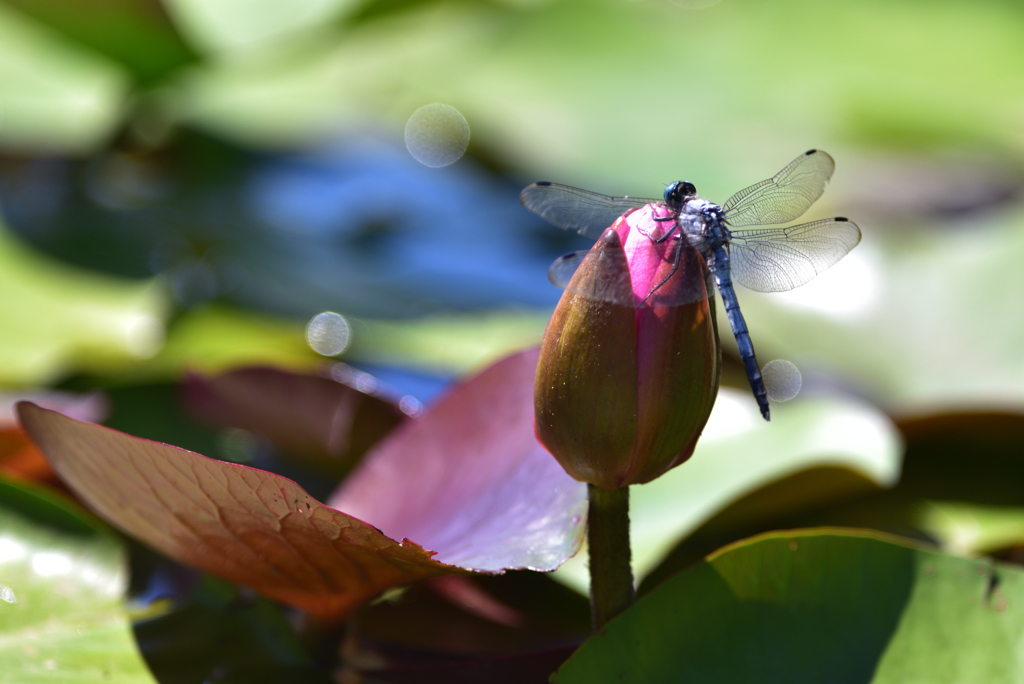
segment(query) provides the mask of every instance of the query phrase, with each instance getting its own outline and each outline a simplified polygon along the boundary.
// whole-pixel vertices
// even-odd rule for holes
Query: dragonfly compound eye
[[[679,210],[686,201],[696,195],[696,190],[694,185],[688,181],[675,181],[667,186],[664,193],[664,202],[670,209]]]

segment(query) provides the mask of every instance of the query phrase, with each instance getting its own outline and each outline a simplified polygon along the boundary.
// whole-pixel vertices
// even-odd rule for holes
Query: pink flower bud
[[[673,235],[659,244],[653,240],[673,228],[673,222],[653,219],[670,215],[663,205],[650,205],[619,218],[601,237],[576,271],[549,323],[542,344],[535,385],[535,430],[538,439],[573,478],[607,489],[648,482],[690,457],[717,395],[720,371],[720,355],[712,308],[707,297],[707,267],[700,253]],[[678,269],[672,274],[677,250],[681,250]]]

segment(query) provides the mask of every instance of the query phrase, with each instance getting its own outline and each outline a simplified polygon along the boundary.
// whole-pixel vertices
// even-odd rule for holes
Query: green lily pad
[[[0,385],[30,386],[51,382],[72,371],[106,371],[149,358],[159,351],[163,342],[165,317],[168,306],[166,295],[155,281],[132,281],[69,268],[38,254],[15,239],[0,226],[0,317],[5,322],[4,334],[0,345]]]
[[[894,486],[899,477],[902,451],[899,436],[891,422],[876,409],[855,401],[821,397],[774,405],[771,423],[763,422],[749,393],[722,387],[710,419],[691,459],[653,482],[631,488],[630,513],[634,576],[641,580],[680,541],[733,502],[765,486],[815,470],[822,470],[821,489],[792,488],[786,501],[777,502],[775,509],[793,513],[822,503],[822,496],[829,500],[864,492],[864,488],[876,489]],[[583,551],[557,570],[553,576],[585,593],[590,585]]]
[[[255,44],[289,34],[311,29],[340,16],[361,3],[356,0],[301,0],[283,5],[272,0],[229,0],[224,2],[208,3],[201,0],[169,0],[165,6],[183,32],[199,50],[212,52],[250,47]]]
[[[293,369],[312,369],[323,362],[323,358],[312,351],[306,341],[303,322],[244,310],[222,305],[208,305],[191,310],[181,315],[168,332],[166,343],[155,356],[126,370],[133,380],[177,379],[187,370],[206,373],[214,373],[245,365],[269,365]]]
[[[195,61],[195,57],[172,28],[165,14],[153,7],[130,0],[111,0],[98,5],[87,6],[68,0],[10,0],[5,3],[43,23],[79,44],[87,47],[129,69],[136,78],[145,83],[154,83],[184,64]]]
[[[120,684],[150,684],[154,681],[137,650],[123,605],[123,596],[127,583],[127,571],[120,542],[114,536],[78,512],[69,504],[36,489],[0,479],[0,681],[24,684],[59,682],[108,682]]]
[[[62,40],[31,19],[6,7],[0,6],[0,101],[4,102],[0,124],[0,146],[7,150],[80,154],[91,151],[104,142],[122,117],[127,98],[128,75],[116,64]]]
[[[1024,572],[1019,567],[961,558],[909,545],[895,537],[852,530],[806,530],[771,533],[732,545],[692,569],[672,578],[633,605],[577,650],[552,680],[562,684],[601,681],[677,682],[681,681],[818,683],[988,683],[1017,682],[1024,676],[1024,656],[1018,646],[1024,636],[1024,613],[1013,608],[1024,601]]]
[[[442,99],[459,108],[460,102],[450,100],[451,84],[438,89],[438,81],[451,81],[452,68],[467,74],[466,56],[480,53],[490,33],[486,23],[495,19],[495,11],[483,7],[434,5],[420,11],[391,13],[392,20],[368,22],[343,32],[332,26],[313,33],[307,32],[278,41],[282,48],[265,52],[257,59],[225,60],[183,73],[179,83],[180,98],[173,114],[187,123],[254,146],[305,145],[339,130],[387,120],[399,141],[408,117],[420,106]],[[424,79],[434,83],[424,88],[417,85]],[[396,79],[401,80],[401,88],[395,89]]]

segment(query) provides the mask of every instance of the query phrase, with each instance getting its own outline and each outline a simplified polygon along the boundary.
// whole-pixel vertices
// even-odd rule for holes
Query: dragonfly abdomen
[[[748,330],[740,309],[730,275],[730,262],[727,250],[722,245],[712,246],[712,270],[723,304],[728,319],[753,393],[762,415],[766,420],[770,420],[770,412],[766,390]]]

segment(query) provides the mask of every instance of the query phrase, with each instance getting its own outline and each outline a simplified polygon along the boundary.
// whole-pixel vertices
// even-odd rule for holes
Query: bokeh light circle
[[[460,158],[467,149],[470,137],[469,124],[459,111],[452,107],[441,103],[435,103],[420,108],[409,118],[405,131],[405,141],[410,154],[418,161],[429,167],[441,167],[451,164]]]
[[[306,336],[309,346],[318,353],[325,356],[335,356],[343,352],[350,342],[350,326],[344,317],[334,312],[323,312],[312,318],[306,327]]]
[[[412,395],[404,395],[399,402],[399,409],[404,413],[411,416],[416,416],[422,413],[423,407],[421,402]]]
[[[769,398],[778,402],[789,401],[798,395],[802,385],[802,377],[798,368],[789,361],[778,359],[770,362],[762,369],[762,375]]]

